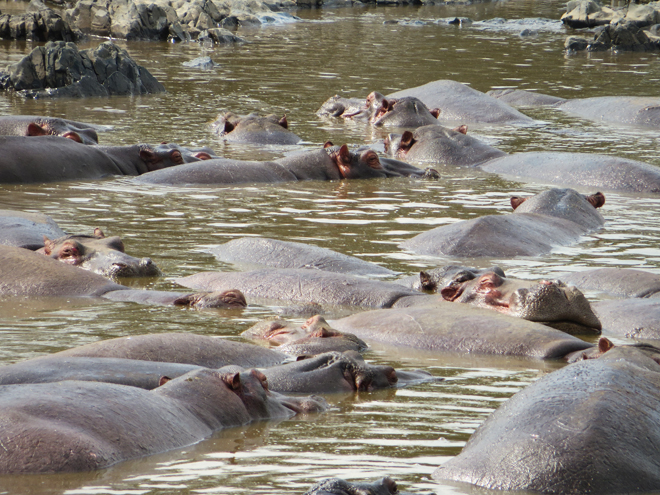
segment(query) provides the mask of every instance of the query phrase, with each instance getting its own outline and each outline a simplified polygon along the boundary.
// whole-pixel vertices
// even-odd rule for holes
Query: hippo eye
[[[173,163],[178,164],[176,165],[182,164],[185,162],[184,161],[181,154],[178,150],[173,150],[170,156]]]

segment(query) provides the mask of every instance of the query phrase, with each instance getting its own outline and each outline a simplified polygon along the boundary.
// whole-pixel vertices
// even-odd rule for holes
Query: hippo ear
[[[278,122],[279,125],[286,129],[288,129],[288,122],[285,114]]]
[[[40,249],[41,252],[46,255],[51,255],[53,249],[55,245],[55,243],[49,239],[46,235],[43,236],[44,244],[43,251]]]
[[[350,157],[350,152],[347,145],[345,144],[343,145],[342,145],[339,151],[339,155],[340,159],[346,163],[350,162],[351,156]]]
[[[179,165],[184,163],[184,161],[180,151],[175,149],[170,152],[170,159],[174,165]]]
[[[394,480],[388,476],[385,476],[381,482],[385,488],[387,488],[391,494],[399,493],[399,488]]]
[[[415,141],[413,137],[413,133],[410,131],[406,131],[402,134],[400,142],[400,148],[407,150],[413,145]]]
[[[148,148],[144,148],[139,151],[139,155],[141,159],[145,162],[149,171],[157,170],[159,167],[155,166],[160,162],[160,159],[156,153],[152,150]]]
[[[331,141],[326,141],[324,144],[324,149],[331,147],[335,146],[334,145]]]
[[[82,144],[82,139],[80,135],[76,132],[72,131],[69,131],[63,134],[64,135],[62,136],[66,138]]]
[[[460,286],[451,285],[441,289],[440,293],[444,300],[452,302],[456,300],[461,294]]]
[[[237,373],[229,373],[221,375],[222,380],[225,382],[230,389],[236,391],[240,390],[241,386],[240,373],[236,372]]]
[[[258,370],[254,369],[252,370],[251,371],[251,375],[257,378],[261,383],[264,389],[264,390],[268,391],[268,381],[266,375],[265,375],[261,372]]]
[[[604,337],[601,337],[598,342],[598,348],[600,353],[602,354],[608,351],[614,347],[614,344],[608,339]]]
[[[209,153],[203,152],[197,152],[192,155],[200,160],[208,160],[212,159],[212,157]]]
[[[229,306],[234,307],[240,307],[242,308],[247,307],[247,303],[244,294],[240,291],[236,289],[232,289],[220,293],[219,297],[223,303]]]
[[[602,207],[605,203],[605,196],[600,192],[598,192],[594,194],[586,197],[587,201],[595,207],[593,208],[598,208]]]
[[[453,130],[462,134],[466,135],[468,130],[468,126],[466,125],[462,125],[453,129]]]
[[[171,379],[171,378],[167,376],[161,376],[159,380],[159,382],[158,387],[162,386],[166,383],[172,380]]]
[[[437,283],[433,282],[431,276],[428,272],[424,271],[420,271],[420,283],[423,290],[428,291],[434,291],[437,287]]]
[[[98,227],[96,227],[93,232],[93,236],[96,238],[100,239],[105,238],[105,235],[103,231]]]
[[[437,108],[435,108],[430,110],[431,115],[432,115],[437,119],[441,113],[441,109]]]
[[[527,198],[513,197],[512,197],[510,201],[512,206],[513,210],[516,210],[521,204],[525,202]]]
[[[227,134],[231,132],[235,129],[235,126],[230,122],[226,120],[225,119],[223,134]]]
[[[30,124],[29,122],[26,132],[26,136],[39,136],[50,135],[47,131],[37,124],[33,122],[31,122]]]

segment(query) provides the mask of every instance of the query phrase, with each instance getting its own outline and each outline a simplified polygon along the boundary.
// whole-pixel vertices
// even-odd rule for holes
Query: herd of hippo
[[[235,266],[235,271],[206,271],[176,279],[181,291],[136,290],[120,283],[123,277],[155,277],[163,274],[151,259],[128,255],[119,236],[107,237],[99,228],[88,234],[65,233],[51,217],[40,213],[0,209],[0,295],[4,298],[94,298],[143,304],[236,309],[276,301],[309,318],[303,325],[279,318],[262,321],[241,335],[261,345],[187,333],[168,333],[128,336],[94,343],[0,367],[0,475],[87,471],[197,443],[219,430],[268,419],[323,413],[329,407],[322,395],[361,392],[440,380],[424,370],[401,370],[367,363],[361,355],[373,342],[442,353],[510,356],[531,359],[564,361],[566,365],[531,384],[502,405],[475,432],[461,454],[438,467],[432,478],[471,483],[485,488],[560,493],[615,494],[660,489],[660,349],[650,343],[614,344],[610,339],[660,340],[660,275],[629,269],[607,268],[567,273],[558,280],[520,280],[507,276],[502,269],[447,265],[404,276],[383,266],[314,245],[260,237],[241,237],[207,249],[218,261]],[[362,99],[330,97],[317,112],[321,118],[345,119],[392,131],[381,143],[354,149],[328,141],[319,150],[289,153],[275,161],[245,161],[222,158],[209,148],[186,148],[175,144],[99,146],[100,126],[57,118],[22,116],[0,116],[0,139],[6,151],[0,158],[0,184],[22,184],[126,176],[146,187],[353,179],[433,180],[444,167],[477,167],[483,171],[569,187],[591,188],[590,196],[568,188],[552,188],[529,198],[511,197],[511,214],[481,216],[437,227],[401,242],[400,249],[431,257],[502,258],[544,255],[554,248],[578,243],[582,235],[607,228],[599,209],[607,203],[603,191],[660,193],[660,169],[651,165],[623,158],[576,153],[505,153],[468,134],[468,124],[529,125],[533,120],[511,106],[551,105],[587,119],[609,118],[612,122],[656,127],[660,124],[659,99],[617,97],[563,100],[523,91],[499,91],[486,95],[454,81],[442,80],[386,96],[374,91]],[[297,146],[304,140],[288,130],[287,116],[223,113],[209,130],[234,144]],[[308,491],[308,495],[399,494],[395,481],[387,477],[369,484],[351,483],[339,479],[323,480]],[[351,314],[327,321],[322,314],[335,308]],[[581,290],[606,294],[605,300],[591,303]]]

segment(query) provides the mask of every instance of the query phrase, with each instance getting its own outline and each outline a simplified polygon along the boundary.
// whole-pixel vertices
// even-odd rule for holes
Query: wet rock
[[[199,57],[189,61],[183,62],[182,66],[188,67],[208,70],[213,68],[219,65],[214,62],[209,56],[202,56],[204,57]]]
[[[572,0],[567,3],[566,9],[566,13],[562,15],[561,20],[566,26],[576,29],[580,28],[591,27],[608,24],[614,19],[622,17],[622,13],[617,14],[617,12],[610,8],[602,6],[597,0]]]
[[[0,39],[6,39],[40,41],[76,41],[82,37],[82,33],[74,29],[56,12],[46,6],[39,0],[32,0],[28,6],[25,13],[14,15],[5,14],[0,16]]]
[[[12,89],[27,97],[57,97],[61,96],[74,97],[145,94],[164,92],[164,88],[145,68],[138,65],[131,59],[127,51],[116,46],[110,42],[103,43],[95,49],[78,50],[77,46],[70,42],[56,41],[36,48],[18,63],[8,67],[8,78],[4,89]]]
[[[581,37],[570,36],[566,38],[565,45],[565,51],[574,51],[574,52],[586,50],[590,42],[586,39]]]

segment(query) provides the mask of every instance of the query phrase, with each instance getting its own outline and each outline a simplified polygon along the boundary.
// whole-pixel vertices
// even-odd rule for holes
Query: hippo
[[[188,163],[211,159],[220,158],[211,148],[207,147],[192,148],[181,146],[175,143],[163,142],[157,145],[149,145],[156,153],[170,152],[175,150],[180,153],[183,163]]]
[[[607,155],[571,152],[526,152],[497,157],[477,165],[482,170],[489,173],[496,173],[504,176],[578,187],[594,187],[598,189],[623,192],[660,193],[660,171],[658,167],[634,160]]]
[[[315,484],[307,491],[302,495],[398,495],[414,495],[410,492],[400,491],[395,481],[389,477],[385,477],[372,483],[353,483],[337,478],[332,478],[323,480]]]
[[[0,136],[0,147],[6,151],[0,158],[0,183],[15,184],[101,178],[113,175],[138,175],[149,171],[184,163],[181,154],[176,150],[156,152],[147,145],[119,146],[88,146],[56,136],[27,137],[23,136]]]
[[[620,298],[639,298],[658,297],[660,290],[660,275],[646,271],[635,269],[626,269],[611,267],[607,267],[562,274],[561,279],[576,286],[582,290],[592,290],[606,293]]]
[[[39,213],[26,212],[13,210],[0,210],[0,244],[19,247],[31,250],[36,250],[44,247],[44,236],[51,238],[57,238],[65,236],[65,233],[50,216]]]
[[[573,352],[588,349],[594,345],[566,333],[535,322],[512,317],[485,309],[442,301],[437,301],[431,304],[402,307],[366,311],[332,321],[332,327],[342,332],[350,332],[370,344],[374,342],[446,353],[463,353],[522,357],[538,359],[561,359]]]
[[[316,354],[333,351],[342,352],[349,351],[364,352],[368,347],[366,343],[352,334],[346,334],[333,329],[323,317],[319,315],[311,316],[303,325],[297,325],[280,318],[260,322],[246,330],[241,334],[244,338],[279,346],[278,351],[295,356]]]
[[[347,146],[335,147],[329,143],[328,148],[311,152],[300,153],[274,161],[257,162],[226,159],[213,159],[145,174],[135,180],[140,183],[171,185],[199,184],[204,185],[254,182],[271,183],[307,180],[333,180],[363,178],[377,178],[407,176],[424,176],[424,171],[396,161],[381,162],[376,152],[372,150],[365,150],[359,153],[351,153]]]
[[[6,116],[0,116],[0,135],[7,136],[40,136],[51,135],[64,137],[79,143],[91,145],[98,144],[98,136],[96,130],[97,126],[65,119],[52,117],[17,115],[10,115]]]
[[[58,261],[42,254],[22,248],[0,245],[0,296],[11,297],[101,297],[117,301],[140,302],[147,304],[177,305],[201,308],[215,307],[220,308],[242,308],[246,306],[245,298],[239,291],[233,290],[211,293],[194,294],[177,292],[142,290],[133,290],[113,282],[102,276]]]
[[[601,193],[586,197],[571,189],[551,189],[526,200],[522,204],[518,198],[512,198],[513,213],[508,215],[489,215],[436,228],[418,235],[400,244],[400,247],[416,253],[439,256],[486,257],[536,256],[549,252],[555,245],[567,245],[575,243],[580,236],[597,229],[604,224],[604,219],[596,209],[604,204],[605,198]]]
[[[302,141],[300,137],[289,130],[286,115],[279,117],[273,114],[263,116],[253,113],[246,116],[239,116],[231,112],[227,112],[217,116],[219,117],[210,125],[214,132],[228,142],[248,144],[283,145],[294,145]]]
[[[433,474],[433,479],[466,482],[490,489],[505,490],[520,490],[548,494],[613,494],[656,491],[660,483],[660,427],[660,350],[649,347],[616,346],[596,359],[582,360],[546,375],[516,394],[496,410],[473,434],[460,454],[441,465]]]
[[[391,307],[401,297],[410,296],[425,297],[417,291],[395,284],[378,281],[373,281],[350,275],[306,269],[264,269],[245,272],[203,272],[177,279],[176,283],[196,290],[219,291],[226,287],[239,290],[249,298],[295,302],[315,302],[322,305],[334,305],[379,308]]]
[[[338,117],[345,115],[353,115],[363,111],[365,104],[365,100],[358,98],[345,98],[338,95],[334,95],[324,102],[317,112],[317,115],[321,116]]]
[[[207,249],[220,261],[241,266],[283,268],[304,268],[357,275],[384,276],[394,276],[396,272],[376,264],[365,261],[359,258],[338,253],[332,250],[305,243],[294,242],[258,237],[244,237]]]
[[[185,374],[150,391],[135,387],[100,382],[78,381],[65,381],[43,384],[11,385],[0,387],[0,420],[3,424],[0,441],[5,447],[0,453],[0,474],[53,473],[88,471],[105,468],[125,460],[141,457],[191,445],[208,437],[217,430],[244,425],[257,420],[289,418],[299,413],[322,412],[328,407],[324,400],[314,397],[289,397],[268,391],[266,380],[257,370],[224,373],[216,370],[200,369]]]
[[[413,132],[407,131],[402,134],[389,134],[385,140],[385,150],[390,156],[407,162],[420,163],[430,163],[459,166],[473,166],[507,154],[482,142],[477,139],[467,135],[467,126],[463,125],[453,129],[437,124],[420,127]]]
[[[649,299],[634,298],[615,300],[605,300],[593,303],[592,307],[603,325],[603,334],[613,337],[649,340],[660,340],[660,299],[656,296]]]
[[[495,124],[532,124],[534,120],[506,104],[488,96],[461,83],[450,80],[437,80],[418,87],[407,89],[390,94],[387,98],[415,97],[422,101],[428,108],[439,108],[441,112],[436,119],[442,122],[448,122],[460,124],[480,123]]]
[[[161,333],[130,336],[99,341],[54,353],[51,357],[121,358],[133,360],[176,363],[211,368],[219,368],[230,365],[237,365],[243,367],[267,367],[281,364],[289,357],[280,352],[251,344],[236,342],[225,339],[189,333]]]
[[[444,285],[437,290],[445,301],[469,304],[478,307],[493,310],[508,315],[542,323],[571,334],[600,334],[602,326],[584,295],[576,287],[570,287],[558,280],[527,281],[507,278],[501,270],[497,268],[490,270],[457,269],[452,276],[446,275],[442,281]]]
[[[58,260],[99,274],[109,278],[126,277],[137,277],[158,276],[162,275],[160,269],[154,264],[150,258],[144,258],[138,259],[126,254],[122,240],[119,236],[115,236],[107,238],[101,229],[96,228],[92,236],[72,235],[66,235],[57,239],[51,240],[44,236],[44,247],[36,251]]]
[[[617,124],[657,128],[660,127],[660,98],[656,96],[613,96],[567,99],[520,90],[492,91],[488,93],[492,97],[514,106],[552,106],[568,113],[585,119]]]
[[[506,277],[505,273],[500,267],[496,266],[481,269],[459,265],[446,265],[435,269],[423,270],[416,275],[412,275],[396,280],[396,283],[412,288],[416,290],[432,294],[436,293],[452,282],[472,280],[484,274],[492,272],[502,277]]]
[[[328,394],[370,391],[438,379],[423,371],[395,371],[392,367],[368,365],[357,353],[329,352],[294,362],[264,368],[260,371],[267,380],[269,390],[279,392]],[[164,382],[206,367],[190,364],[103,357],[74,357],[56,354],[36,358],[5,366],[0,366],[0,385],[50,383],[69,380],[105,382],[151,390],[161,386]],[[231,364],[219,368],[218,372],[245,371],[243,366]],[[250,361],[243,356],[242,361]]]

